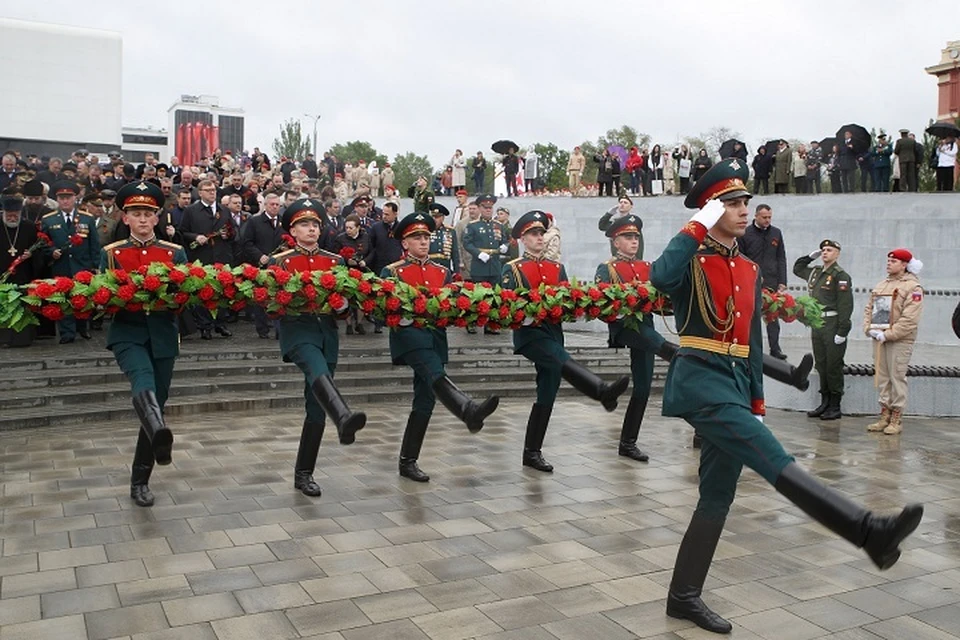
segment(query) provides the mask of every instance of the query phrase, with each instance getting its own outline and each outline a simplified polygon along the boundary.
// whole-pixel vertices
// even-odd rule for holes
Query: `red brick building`
[[[938,91],[937,120],[956,120],[960,115],[960,40],[948,42],[946,47],[942,51],[940,63],[926,68],[926,72],[937,77],[938,85]]]

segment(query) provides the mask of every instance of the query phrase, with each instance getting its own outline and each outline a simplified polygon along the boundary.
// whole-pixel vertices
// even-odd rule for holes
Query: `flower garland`
[[[70,314],[82,319],[97,314],[114,314],[122,311],[175,312],[200,304],[214,313],[221,308],[240,310],[250,303],[263,307],[270,317],[333,313],[347,303],[384,321],[387,326],[446,327],[489,326],[493,328],[515,328],[530,324],[571,322],[579,320],[624,321],[628,327],[636,326],[646,314],[671,315],[670,299],[647,283],[609,284],[577,281],[555,286],[542,285],[532,290],[509,290],[483,283],[458,282],[440,287],[414,287],[403,282],[341,266],[325,271],[294,273],[275,266],[260,269],[250,265],[235,267],[219,265],[153,263],[133,271],[109,270],[99,274],[81,271],[72,278],[61,277],[34,281],[22,287],[0,282],[0,326],[19,330],[38,322],[37,315],[56,321]],[[775,317],[816,327],[822,325],[820,305],[811,298],[764,291],[763,314],[767,321]]]

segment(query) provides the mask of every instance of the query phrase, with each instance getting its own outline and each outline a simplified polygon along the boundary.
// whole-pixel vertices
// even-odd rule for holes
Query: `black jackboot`
[[[632,396],[624,416],[618,452],[620,456],[628,457],[641,462],[647,462],[650,458],[636,446],[637,439],[647,403],[647,398]]]
[[[563,363],[561,374],[563,378],[576,389],[590,398],[600,402],[607,412],[616,410],[618,397],[626,390],[629,384],[629,377],[622,377],[612,384],[608,384],[594,373],[574,360],[570,359]]]
[[[542,445],[553,408],[534,403],[529,416],[526,431],[522,462],[523,466],[528,466],[543,472],[553,472],[553,466],[546,462],[541,453]]]
[[[827,409],[830,403],[830,393],[823,391],[820,392],[821,398],[821,404],[816,408],[807,412],[807,417],[817,418],[821,416]]]
[[[154,463],[154,453],[149,439],[142,429],[140,430],[133,462],[131,468],[131,480],[130,495],[137,505],[141,507],[154,506],[154,496],[149,488],[148,483]]]
[[[665,341],[658,350],[656,355],[665,361],[670,362],[676,354],[679,349],[679,345],[668,341]]]
[[[716,633],[730,633],[732,629],[731,624],[708,608],[701,598],[702,590],[716,548],[723,528],[724,520],[713,520],[695,512],[679,548],[667,600],[667,615],[674,618],[690,620],[703,629]]]
[[[133,404],[141,423],[141,427],[149,440],[157,465],[168,465],[173,460],[171,456],[173,440],[173,433],[166,427],[158,401],[154,392],[150,390],[140,392],[133,396]]]
[[[820,420],[833,420],[842,418],[841,407],[840,409],[842,394],[834,394],[832,393],[828,395],[828,404],[824,412],[820,416]]]
[[[347,405],[334,383],[333,378],[329,375],[321,375],[312,383],[312,390],[324,411],[336,426],[340,443],[346,445],[352,444],[355,440],[355,434],[365,426],[366,416],[364,412],[352,412]]]
[[[491,396],[482,403],[475,402],[455,385],[449,377],[444,376],[433,383],[432,387],[435,394],[444,406],[454,415],[465,423],[471,433],[477,433],[482,429],[484,419],[494,412],[498,406],[499,400],[498,396]]]
[[[923,506],[919,504],[909,504],[897,516],[877,516],[813,478],[796,463],[790,463],[782,471],[775,484],[776,490],[790,500],[811,517],[847,541],[864,550],[879,569],[884,570],[896,563],[900,556],[899,544],[916,529],[922,518]]]
[[[413,410],[409,415],[401,446],[399,461],[399,474],[416,482],[429,482],[429,476],[420,469],[417,462],[430,418],[430,415]]]
[[[294,487],[305,495],[318,498],[322,493],[321,487],[314,481],[313,475],[325,425],[321,422],[309,422],[305,420],[302,431],[295,464]]]

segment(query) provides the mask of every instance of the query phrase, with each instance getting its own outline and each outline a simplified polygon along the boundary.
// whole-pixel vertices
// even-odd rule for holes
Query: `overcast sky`
[[[960,40],[960,4],[955,0],[790,1],[744,0],[734,3],[698,0],[676,2],[470,1],[263,2],[208,0],[200,3],[169,0],[155,4],[48,0],[3,6],[6,17],[119,31],[123,38],[123,124],[166,127],[168,107],[182,94],[218,94],[222,105],[241,107],[246,111],[246,146],[268,149],[284,118],[299,117],[308,131],[313,126],[303,113],[319,113],[319,148],[354,139],[366,140],[390,157],[409,150],[427,154],[435,165],[447,161],[456,147],[471,155],[505,136],[521,144],[550,141],[567,148],[627,123],[664,144],[722,125],[741,132],[752,149],[757,140],[774,137],[820,139],[851,120],[869,127],[922,129],[936,113],[936,81],[922,69],[937,63],[947,40]]]

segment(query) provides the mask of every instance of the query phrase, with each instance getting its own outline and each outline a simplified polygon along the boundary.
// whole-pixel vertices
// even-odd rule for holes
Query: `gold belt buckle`
[[[727,352],[729,356],[734,356],[736,355],[735,351],[737,350],[738,345],[734,343],[731,343],[728,348]]]

